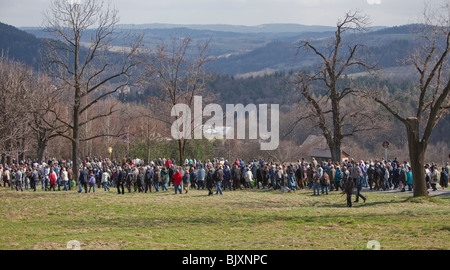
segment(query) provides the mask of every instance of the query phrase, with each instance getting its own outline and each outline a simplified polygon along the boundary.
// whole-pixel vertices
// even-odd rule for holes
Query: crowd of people
[[[62,161],[54,159],[39,163],[29,160],[22,161],[0,166],[0,179],[4,186],[18,191],[42,189],[48,191],[62,191],[95,192],[95,187],[110,191],[117,188],[117,194],[125,194],[125,189],[128,193],[135,192],[168,192],[168,187],[173,186],[175,194],[188,193],[189,189],[208,190],[208,195],[221,194],[225,191],[255,188],[278,190],[282,193],[295,191],[301,189],[311,189],[314,196],[327,195],[332,191],[340,191],[347,195],[347,206],[352,207],[351,195],[356,192],[356,203],[360,198],[365,202],[366,198],[361,192],[364,187],[373,190],[385,190],[397,189],[403,192],[407,189],[412,192],[413,186],[411,166],[406,162],[400,163],[397,159],[386,161],[363,161],[347,160],[341,163],[325,162],[319,162],[313,158],[310,162],[301,159],[294,163],[282,164],[261,160],[253,160],[246,163],[241,159],[237,159],[233,162],[218,159],[202,161],[190,159],[186,159],[183,165],[178,164],[172,159],[159,159],[146,164],[140,159],[124,159],[119,162],[107,159],[87,159],[80,164],[79,178],[75,180],[71,161]],[[448,187],[450,167],[448,163],[440,169],[435,163],[425,165],[424,172],[428,188],[434,190]]]

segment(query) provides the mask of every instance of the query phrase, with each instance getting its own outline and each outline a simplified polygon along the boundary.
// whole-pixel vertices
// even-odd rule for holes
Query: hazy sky
[[[310,25],[323,25],[334,26],[339,18],[343,18],[344,13],[350,10],[359,9],[370,16],[373,25],[391,26],[408,24],[416,21],[424,7],[424,0],[110,0],[119,11],[120,23],[124,24],[163,23],[188,24],[222,24],[245,25],[256,25],[268,23],[294,23]],[[42,22],[42,12],[47,9],[51,0],[0,0],[0,21],[17,27],[28,26],[39,26]],[[436,3],[440,0],[427,0],[427,2]]]

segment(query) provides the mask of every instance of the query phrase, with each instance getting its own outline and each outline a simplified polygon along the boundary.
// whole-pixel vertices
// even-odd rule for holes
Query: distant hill
[[[313,26],[297,24],[265,24],[253,26],[238,25],[216,24],[188,24],[184,25],[180,24],[164,24],[154,23],[152,24],[124,24],[118,25],[119,28],[134,29],[163,29],[186,28],[194,30],[204,30],[225,32],[244,33],[290,33],[313,32],[323,32],[332,31],[335,27],[325,26]]]
[[[309,54],[302,50],[297,50],[301,40],[309,40],[318,48],[324,48],[328,43],[330,38],[334,38],[334,32],[311,32],[288,36],[274,38],[268,43],[248,51],[232,54],[226,57],[219,57],[215,63],[211,64],[211,69],[217,72],[225,73],[233,76],[247,74],[254,74],[260,72],[264,75],[268,70],[279,71],[286,71],[309,68],[317,64],[318,58],[310,53]],[[369,63],[378,65],[380,69],[399,67],[401,62],[414,46],[414,39],[411,33],[412,26],[403,26],[372,31],[362,34],[352,34],[345,36],[345,39],[354,44],[361,43],[365,44],[367,48],[364,56]]]
[[[18,29],[14,27],[0,22],[0,50],[3,54],[7,54],[9,58],[22,62],[37,68],[39,64],[39,50],[43,45],[43,40],[37,38],[33,35],[24,31]]]
[[[267,24],[256,26],[226,25],[188,25],[166,24],[144,24],[140,25],[122,24],[117,27],[117,35],[121,36],[121,32],[135,32],[143,34],[145,45],[151,48],[161,40],[188,36],[197,41],[202,42],[210,41],[210,54],[218,59],[214,62],[209,64],[209,69],[214,72],[233,76],[251,74],[293,70],[310,67],[317,63],[317,58],[306,54],[302,50],[297,54],[297,47],[299,40],[309,39],[320,47],[325,46],[330,38],[334,35],[335,27],[323,26],[311,26],[292,24]],[[350,35],[345,38],[359,40],[367,45],[370,52],[367,57],[370,61],[378,63],[380,68],[391,68],[399,66],[399,62],[414,44],[413,37],[410,32],[417,25],[407,25],[394,27],[372,27],[370,31],[362,35]],[[40,28],[34,27],[18,29],[1,23],[0,49],[8,48],[10,57],[36,66],[39,47],[43,44],[42,40],[50,36]],[[122,44],[112,44],[118,46]]]

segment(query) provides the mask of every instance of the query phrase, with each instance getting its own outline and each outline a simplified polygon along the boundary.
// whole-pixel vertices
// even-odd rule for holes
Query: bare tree
[[[0,57],[0,104],[3,104],[0,107],[0,150],[4,162],[11,162],[11,159],[16,156],[20,158],[27,150],[25,146],[25,141],[30,133],[27,103],[30,98],[30,94],[32,90],[34,74],[32,68],[21,63],[10,60],[7,56],[2,54]]]
[[[352,136],[357,132],[371,130],[374,128],[368,118],[369,114],[362,111],[363,105],[357,108],[350,108],[342,105],[349,97],[357,95],[359,91],[353,86],[353,82],[351,78],[347,77],[348,70],[355,68],[362,69],[366,71],[371,71],[376,68],[368,64],[359,58],[365,46],[361,44],[349,44],[344,40],[348,32],[354,33],[366,31],[369,22],[368,18],[359,11],[346,13],[344,19],[338,21],[334,37],[329,45],[323,49],[311,41],[302,41],[297,50],[304,49],[319,58],[321,64],[317,72],[300,72],[290,81],[307,101],[311,113],[299,117],[297,122],[307,119],[315,118],[322,133],[325,138],[330,149],[333,161],[341,162],[341,146],[344,138]],[[322,92],[317,90],[322,88]]]
[[[393,97],[390,101],[377,97],[373,98],[386,109],[391,114],[404,124],[407,132],[409,152],[413,175],[414,197],[423,197],[428,195],[424,170],[425,155],[433,129],[449,110],[450,106],[449,92],[450,90],[450,70],[449,63],[450,41],[450,2],[446,0],[444,5],[435,11],[426,8],[424,14],[425,22],[417,27],[422,27],[418,33],[420,47],[411,55],[407,62],[411,64],[417,72],[418,80],[416,95],[412,97],[414,101],[416,114],[410,117],[402,115],[402,113],[396,109],[397,97]]]
[[[205,86],[208,79],[208,74],[205,70],[206,63],[212,59],[209,56],[209,42],[202,44],[195,44],[191,38],[186,37],[184,38],[172,38],[171,43],[161,42],[149,55],[147,62],[147,80],[157,91],[157,95],[151,98],[150,103],[151,109],[154,113],[156,119],[167,124],[169,128],[174,123],[174,118],[171,114],[171,109],[178,104],[184,104],[191,108],[194,106],[194,97],[205,93]],[[178,143],[180,164],[184,163],[186,144],[191,138],[182,137],[177,139]],[[194,119],[190,117],[192,124]],[[195,127],[190,125],[192,129]]]
[[[69,130],[65,125],[59,124],[53,113],[61,108],[66,108],[61,102],[56,99],[53,93],[55,87],[49,77],[42,73],[34,78],[33,90],[30,96],[28,104],[29,116],[30,121],[29,125],[36,140],[37,147],[36,148],[37,160],[41,162],[44,160],[44,156],[48,143],[54,138],[59,136],[59,133],[65,133]],[[63,117],[63,113],[58,113],[59,117]],[[68,118],[67,112],[64,119]]]
[[[66,105],[70,107],[71,116],[69,120],[65,119],[54,113],[58,125],[63,124],[69,129],[68,133],[59,132],[59,135],[71,141],[74,176],[78,177],[78,165],[80,141],[88,141],[103,136],[114,136],[118,134],[89,134],[81,139],[80,132],[82,127],[97,119],[101,119],[109,116],[115,112],[113,107],[106,113],[89,115],[84,119],[84,113],[102,99],[114,94],[124,86],[130,84],[130,77],[138,62],[136,60],[141,42],[141,38],[131,39],[129,46],[121,46],[119,51],[112,51],[112,45],[115,38],[115,27],[119,20],[116,10],[112,8],[109,2],[94,0],[73,1],[61,0],[53,0],[49,9],[45,14],[44,26],[54,39],[48,40],[49,50],[46,61],[49,65],[47,69],[58,84],[55,95],[64,96]]]

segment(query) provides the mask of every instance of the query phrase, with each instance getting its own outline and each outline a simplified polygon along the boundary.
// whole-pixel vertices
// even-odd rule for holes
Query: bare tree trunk
[[[411,117],[407,119],[405,124],[407,129],[409,153],[410,159],[413,175],[413,191],[414,197],[424,197],[428,196],[424,170],[425,156],[427,144],[419,141],[419,123],[417,117]]]
[[[73,164],[72,168],[74,177],[74,179],[78,180],[79,174],[78,154],[80,141],[79,140],[79,107],[80,106],[76,105],[73,108],[73,126],[72,133],[73,131],[72,138],[72,160]],[[77,90],[75,95],[77,95]]]
[[[340,108],[339,104],[340,100],[338,98],[338,94],[334,86],[332,90],[331,88],[331,96],[333,124],[333,138],[332,140],[333,142],[330,148],[331,151],[332,161],[341,163],[342,154],[341,156],[342,134],[342,125],[340,117]]]
[[[38,140],[37,154],[37,158],[38,162],[42,162],[44,158],[44,154],[47,147],[48,140],[44,139],[42,140]]]
[[[329,146],[331,150],[332,161],[335,162],[339,162],[339,164],[342,160],[341,159],[342,155],[341,148],[341,143],[340,139],[338,143],[334,142],[333,143],[331,146]]]
[[[185,153],[186,140],[185,139],[182,139],[178,140],[179,147],[179,151],[180,165],[181,167],[184,163]]]

